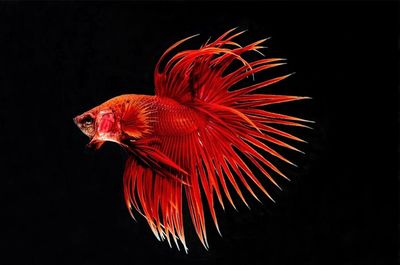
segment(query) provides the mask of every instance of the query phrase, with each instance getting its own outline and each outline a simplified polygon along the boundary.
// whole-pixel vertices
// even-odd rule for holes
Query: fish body
[[[178,250],[182,245],[187,252],[184,230],[183,204],[187,204],[193,225],[198,236],[204,247],[208,248],[204,210],[208,208],[216,228],[220,232],[214,204],[219,203],[224,209],[227,200],[232,207],[236,208],[231,192],[237,193],[242,201],[247,205],[246,196],[240,188],[239,183],[254,197],[259,200],[249,181],[256,185],[269,199],[274,200],[260,182],[260,175],[280,187],[273,177],[278,176],[288,179],[274,164],[269,161],[268,156],[273,156],[289,164],[295,165],[274,149],[275,145],[302,152],[290,144],[286,143],[285,139],[300,143],[305,141],[275,126],[289,126],[306,127],[307,120],[265,110],[269,105],[304,99],[308,97],[254,93],[255,91],[285,79],[291,75],[283,75],[247,86],[236,88],[241,81],[259,72],[285,64],[283,58],[266,58],[250,62],[243,59],[243,54],[263,48],[260,44],[266,40],[257,41],[243,47],[232,40],[243,32],[232,34],[234,30],[230,30],[211,43],[206,43],[198,49],[179,52],[161,66],[167,54],[190,37],[175,43],[163,54],[155,69],[155,95],[144,95],[128,94],[115,97],[74,118],[75,122],[82,132],[90,138],[88,146],[98,149],[106,141],[115,142],[129,152],[123,177],[125,202],[133,218],[135,211],[145,218],[155,236],[161,241],[175,242]],[[228,70],[234,61],[242,62],[242,66],[232,70]],[[251,168],[257,168],[258,174],[254,172]]]
[[[91,129],[95,134],[87,135],[92,138],[91,144],[101,144],[107,141],[122,143],[126,140],[136,140],[147,141],[151,139],[155,140],[167,136],[183,136],[192,133],[202,125],[207,118],[193,108],[184,105],[170,98],[147,95],[128,94],[118,96],[109,100],[98,106],[74,118],[75,123],[79,126],[84,123],[85,119],[93,119],[93,127],[96,123],[96,128]]]

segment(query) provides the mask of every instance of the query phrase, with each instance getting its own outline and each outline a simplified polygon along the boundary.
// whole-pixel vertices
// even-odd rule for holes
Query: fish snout
[[[91,138],[94,136],[95,132],[95,120],[93,115],[86,113],[84,113],[84,114],[76,116],[73,120],[77,127],[86,135]]]
[[[77,116],[73,118],[73,123],[74,121],[75,125],[79,127],[78,118],[80,116]]]

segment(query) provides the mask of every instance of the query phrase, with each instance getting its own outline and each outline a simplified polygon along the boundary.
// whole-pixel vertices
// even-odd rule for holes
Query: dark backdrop
[[[185,2],[136,4],[132,3],[16,3],[0,4],[1,59],[2,67],[0,74],[2,149],[1,153],[2,169],[1,186],[5,187],[6,205],[2,210],[3,220],[9,221],[1,238],[8,247],[1,256],[1,264],[294,264],[394,264],[397,256],[397,156],[398,67],[398,5],[394,3],[315,3],[311,2],[263,3],[253,2],[189,3]],[[197,47],[210,36],[214,37],[235,26],[250,31],[240,38],[241,43],[269,36],[267,56],[288,57],[288,64],[280,71],[297,73],[290,79],[266,90],[277,93],[312,96],[314,100],[282,106],[282,111],[317,121],[313,130],[291,130],[309,141],[309,145],[297,145],[306,151],[307,155],[289,154],[300,166],[296,169],[279,164],[292,179],[290,183],[282,181],[284,192],[274,192],[277,205],[263,199],[263,205],[250,198],[251,211],[238,202],[239,213],[229,208],[224,212],[218,208],[223,237],[219,236],[210,223],[208,231],[211,250],[205,251],[198,243],[188,220],[186,227],[190,251],[187,255],[156,241],[142,218],[136,224],[128,214],[123,201],[122,178],[125,155],[117,145],[107,144],[97,153],[84,149],[88,139],[73,125],[72,117],[112,97],[125,93],[153,93],[153,68],[163,51],[177,40],[196,33],[202,34],[185,47]]]

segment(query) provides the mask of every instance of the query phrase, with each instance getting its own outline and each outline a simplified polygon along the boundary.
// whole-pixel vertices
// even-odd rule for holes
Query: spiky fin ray
[[[286,78],[291,75],[284,75],[231,91],[232,86],[244,79],[255,74],[284,64],[282,58],[269,58],[248,62],[242,56],[245,52],[258,51],[266,39],[242,46],[232,40],[244,32],[232,34],[233,29],[225,33],[213,42],[208,42],[199,49],[180,52],[173,56],[161,70],[161,65],[168,53],[192,36],[174,44],[165,52],[157,64],[154,75],[155,79],[156,95],[160,97],[168,97],[192,108],[206,117],[196,131],[183,136],[159,136],[160,152],[170,159],[180,170],[176,171],[175,179],[163,176],[154,169],[147,168],[132,160],[128,160],[125,178],[125,194],[128,207],[135,209],[145,216],[153,232],[160,241],[166,239],[169,243],[171,237],[179,248],[178,239],[187,251],[184,234],[182,212],[182,189],[184,191],[195,230],[204,246],[208,248],[203,202],[201,196],[201,189],[205,194],[205,199],[216,227],[220,230],[215,212],[214,193],[223,208],[222,192],[232,206],[236,208],[227,186],[228,181],[244,203],[248,206],[244,195],[239,187],[239,180],[252,196],[259,199],[248,182],[252,182],[272,200],[271,196],[243,159],[237,154],[240,152],[273,183],[279,187],[278,183],[271,176],[272,171],[285,178],[287,177],[255,148],[260,149],[288,163],[292,163],[270,146],[271,143],[297,151],[298,149],[272,136],[276,135],[296,141],[304,142],[299,138],[272,126],[275,124],[306,127],[307,120],[263,110],[258,107],[305,99],[307,98],[283,95],[251,94],[256,90],[273,84]],[[229,73],[225,72],[235,59],[244,65]]]

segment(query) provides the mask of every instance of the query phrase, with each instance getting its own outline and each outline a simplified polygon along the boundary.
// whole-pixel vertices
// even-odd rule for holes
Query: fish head
[[[89,111],[77,116],[73,119],[78,128],[87,136],[91,139],[94,137],[95,133],[95,127],[96,129],[95,122],[96,118],[95,114]]]
[[[121,127],[116,114],[113,109],[105,107],[105,108],[97,107],[77,116],[73,119],[78,128],[87,136],[90,138],[90,143],[89,141],[88,147],[94,147],[97,149],[106,141],[120,143],[121,133]]]

